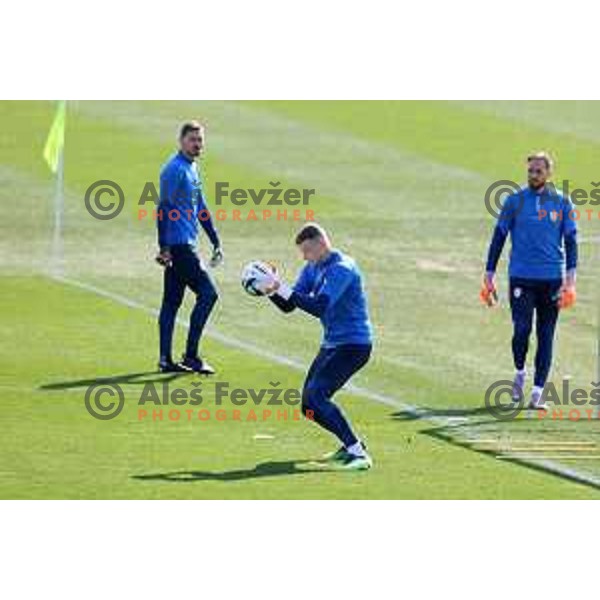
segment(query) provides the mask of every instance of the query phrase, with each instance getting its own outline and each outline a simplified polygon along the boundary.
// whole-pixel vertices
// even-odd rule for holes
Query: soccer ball
[[[253,296],[263,296],[265,295],[261,288],[266,285],[272,282],[276,270],[273,265],[259,260],[255,260],[247,264],[243,269],[241,275],[241,283],[244,290],[249,294]]]

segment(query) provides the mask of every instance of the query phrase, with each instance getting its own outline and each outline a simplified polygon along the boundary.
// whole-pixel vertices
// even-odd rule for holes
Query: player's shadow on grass
[[[483,405],[478,407],[462,408],[427,408],[419,409],[419,411],[401,410],[391,414],[392,419],[402,421],[414,421],[424,419],[431,419],[436,417],[457,418],[463,418],[475,416],[489,416],[493,418],[488,408]]]
[[[219,481],[228,482],[259,478],[301,474],[324,471],[324,468],[307,468],[314,461],[304,460],[298,461],[273,461],[261,463],[250,469],[239,469],[227,471],[180,471],[139,475],[135,475],[130,478],[145,481],[189,482],[210,481]]]
[[[422,434],[437,440],[442,441],[454,446],[464,448],[485,455],[489,456],[497,460],[501,453],[497,448],[491,448],[479,447],[473,444],[473,440],[460,435],[460,429],[469,427],[468,425],[452,426],[453,427],[444,426],[436,427],[423,431]],[[592,479],[579,476],[575,470],[570,471],[566,470],[559,471],[552,466],[544,464],[544,455],[542,451],[539,457],[540,461],[536,463],[529,459],[520,458],[516,456],[505,455],[502,457],[503,462],[515,464],[529,469],[535,471],[556,477],[567,481],[571,481],[589,487],[593,489],[600,490],[600,485]],[[527,421],[522,424],[528,426]]]
[[[191,375],[188,373],[176,373],[164,374],[157,371],[147,371],[143,372],[130,373],[111,376],[58,382],[40,385],[39,389],[47,391],[89,387],[89,386],[105,384],[129,384],[142,385],[153,382],[169,382],[181,376]]]
[[[448,418],[457,417],[457,423],[448,422],[447,424],[430,427],[419,432],[421,435],[494,458],[496,461],[500,456],[504,462],[515,464],[536,471],[581,484],[600,491],[600,484],[591,478],[581,476],[574,470],[557,470],[552,464],[548,465],[542,460],[535,462],[529,459],[508,454],[499,447],[502,440],[498,439],[498,446],[477,445],[477,438],[472,436],[473,429],[483,425],[489,433],[489,423],[496,423],[500,427],[509,425],[513,428],[531,428],[530,420],[499,421],[491,415],[486,406],[471,408],[426,409],[417,411],[398,411],[390,416],[399,421],[415,421],[421,419]],[[488,416],[490,419],[477,419],[470,421],[465,419],[470,416]],[[540,452],[539,459],[544,459],[544,454]],[[499,435],[498,429],[495,436]]]

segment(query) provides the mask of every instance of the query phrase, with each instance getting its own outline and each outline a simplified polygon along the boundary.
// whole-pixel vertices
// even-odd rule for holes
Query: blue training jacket
[[[214,247],[219,247],[219,238],[206,205],[199,176],[196,162],[185,156],[182,152],[178,152],[170,158],[160,171],[160,194],[159,213],[157,217],[158,241],[160,247],[184,244],[195,246],[197,242],[200,223]]]
[[[539,191],[527,186],[519,192],[508,196],[505,201],[488,251],[487,270],[494,272],[506,238],[510,233],[512,245],[509,264],[509,277],[514,278],[545,280],[557,280],[562,278],[564,270],[574,269],[577,265],[577,215],[570,199],[552,186],[546,186]]]
[[[333,347],[345,344],[362,344],[367,345],[372,343],[372,327],[369,319],[367,298],[362,284],[362,276],[359,268],[353,259],[337,250],[333,250],[323,261],[316,263],[307,263],[301,272],[293,288],[293,292],[290,299],[296,306],[320,319],[324,330],[322,347]]]

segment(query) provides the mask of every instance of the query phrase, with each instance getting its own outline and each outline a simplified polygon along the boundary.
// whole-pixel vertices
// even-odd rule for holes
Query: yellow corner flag
[[[48,135],[44,150],[43,155],[49,167],[53,173],[57,172],[59,162],[59,158],[64,145],[66,106],[66,101],[59,101],[56,114]]]

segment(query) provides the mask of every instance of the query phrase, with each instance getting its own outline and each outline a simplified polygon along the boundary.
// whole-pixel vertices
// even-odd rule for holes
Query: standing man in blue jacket
[[[343,412],[332,400],[333,395],[356,373],[369,362],[372,348],[372,330],[361,272],[352,258],[333,248],[325,230],[317,224],[306,224],[296,236],[296,244],[307,262],[293,287],[289,286],[276,275],[260,291],[266,293],[274,304],[284,312],[292,312],[296,307],[321,320],[324,332],[320,350],[308,371],[302,392],[302,409],[304,414],[338,438],[343,443],[339,449],[325,457],[342,470],[363,470],[372,467],[372,461],[366,450],[365,444],[355,434]]]
[[[179,137],[179,150],[163,167],[160,174],[160,202],[157,215],[159,254],[155,260],[164,267],[164,282],[163,297],[159,317],[160,350],[159,369],[164,372],[191,371],[206,374],[214,374],[214,369],[198,355],[199,342],[205,325],[218,297],[216,289],[197,253],[197,243],[200,223],[213,247],[210,266],[215,267],[223,261],[223,254],[219,238],[206,205],[196,161],[203,151],[205,140],[204,127],[196,121],[189,121],[181,126]],[[181,362],[175,363],[172,357],[172,341],[177,312],[181,306],[186,288],[190,288],[196,296],[196,302],[191,314],[185,353]]]
[[[510,233],[512,245],[509,266],[510,300],[513,325],[512,351],[516,372],[513,385],[513,400],[522,398],[526,377],[526,358],[535,313],[537,342],[534,382],[529,403],[529,408],[544,409],[543,389],[551,367],[554,335],[560,308],[566,308],[574,301],[578,253],[577,238],[577,224],[572,202],[548,182],[554,168],[549,154],[541,152],[528,156],[528,185],[518,192],[506,198],[489,247],[484,285],[488,292],[495,294],[495,270],[506,239]]]

